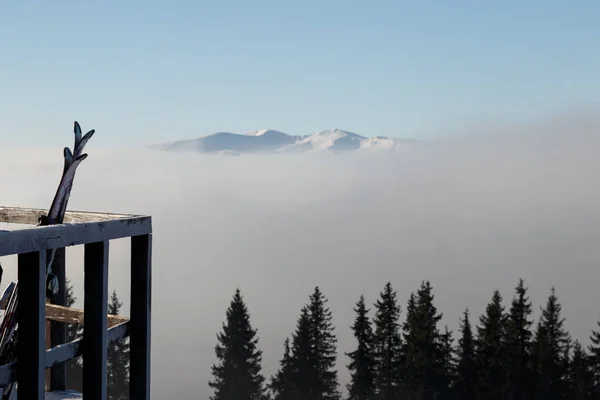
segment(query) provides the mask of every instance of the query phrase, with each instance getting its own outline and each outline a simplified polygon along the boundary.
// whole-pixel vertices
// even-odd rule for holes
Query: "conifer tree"
[[[403,392],[409,397],[427,399],[447,395],[451,371],[445,371],[444,366],[452,357],[450,350],[452,339],[449,331],[446,335],[441,335],[436,325],[442,317],[433,303],[433,289],[429,281],[422,283],[416,294],[411,293],[407,307],[406,319],[403,325],[404,337],[403,351],[405,374],[404,388]]]
[[[402,391],[405,396],[412,398],[417,397],[417,374],[415,366],[416,352],[415,345],[415,341],[411,339],[414,335],[413,328],[416,324],[417,316],[417,310],[416,297],[414,292],[411,292],[407,303],[405,320],[402,325],[403,336],[404,338],[401,349],[402,361],[402,375],[403,379],[402,386]]]
[[[440,375],[439,367],[443,359],[442,344],[440,335],[437,325],[443,314],[438,314],[437,309],[433,303],[433,289],[429,281],[421,283],[421,286],[417,292],[416,301],[416,310],[415,317],[412,321],[413,325],[410,329],[410,334],[405,340],[411,343],[415,354],[413,367],[417,375],[417,388],[423,399],[430,399],[436,397],[436,393],[445,392],[446,388],[439,386],[444,377]]]
[[[374,339],[374,351],[376,363],[376,373],[375,378],[377,399],[384,400],[389,400],[396,399],[400,396],[401,373],[402,358],[401,357],[402,346],[399,320],[401,309],[397,301],[397,293],[392,287],[389,281],[385,286],[374,306],[375,307],[374,324],[375,328]]]
[[[312,389],[314,390],[312,398],[316,400],[336,400],[340,398],[339,385],[336,367],[337,353],[337,339],[334,332],[334,327],[332,321],[332,314],[330,310],[327,306],[327,299],[317,285],[310,297],[309,307],[311,323],[311,338],[313,345],[316,370],[316,379],[313,384]]]
[[[74,294],[74,289],[70,279],[69,278],[65,278],[65,306],[67,307],[71,307],[75,304],[76,298]]]
[[[290,347],[289,338],[286,338],[284,342],[284,353],[283,357],[280,361],[280,369],[271,379],[268,385],[268,388],[272,395],[273,400],[290,400],[294,399],[293,373],[293,368],[292,357]]]
[[[373,400],[375,395],[375,374],[374,339],[371,322],[368,316],[369,311],[366,307],[364,297],[362,294],[355,308],[356,318],[351,328],[357,341],[357,349],[347,354],[351,361],[347,367],[351,375],[351,382],[347,385],[348,393],[348,400]]]
[[[487,400],[500,399],[504,398],[503,390],[505,386],[506,367],[505,352],[506,318],[502,304],[502,297],[497,289],[493,295],[491,301],[487,306],[485,312],[480,318],[477,328],[476,351],[476,362],[478,373],[478,396]]]
[[[463,400],[477,400],[477,369],[475,359],[475,346],[473,333],[471,323],[469,318],[470,314],[468,309],[466,309],[460,322],[460,328],[461,336],[459,340],[457,352],[458,356],[456,378],[454,387],[456,398]]]
[[[524,281],[520,279],[516,289],[507,318],[506,345],[507,369],[506,386],[507,398],[510,400],[522,400],[529,399],[533,389],[531,384],[533,376],[531,362],[532,340],[533,335],[531,329],[533,322],[530,318],[532,311],[532,305],[527,295],[528,288],[524,286]]]
[[[453,344],[454,340],[453,335],[453,331],[449,330],[447,326],[444,327],[444,332],[439,335],[440,354],[438,364],[438,369],[437,373],[438,379],[436,383],[437,387],[438,398],[447,399],[451,398],[454,392],[454,388],[453,388],[456,377],[456,356]]]
[[[533,358],[537,384],[536,391],[538,399],[545,399],[549,400],[562,398],[566,398],[568,385],[567,386],[568,371],[566,367],[568,365],[567,360],[568,350],[570,343],[570,337],[564,327],[564,319],[561,314],[562,308],[555,293],[555,289],[551,288],[551,293],[540,317],[535,335]]]
[[[590,337],[591,344],[589,347],[589,360],[592,378],[592,389],[594,394],[600,399],[600,329],[599,330],[592,330],[592,333]],[[600,320],[597,324],[599,328],[600,328]]]
[[[568,399],[577,400],[588,400],[592,398],[593,388],[593,379],[591,369],[590,360],[580,342],[576,340],[573,346],[573,353],[570,361],[569,370],[569,392],[567,396]]]
[[[303,306],[295,330],[292,334],[292,346],[291,355],[287,361],[282,360],[282,367],[278,373],[279,380],[275,382],[280,388],[273,393],[276,400],[290,399],[299,400],[308,400],[313,398],[316,394],[315,385],[318,376],[316,359],[313,344],[311,315],[308,306]]]
[[[81,357],[77,357],[66,362],[66,388],[80,393],[82,392],[83,366]],[[67,324],[66,330],[67,336],[67,343],[82,337],[82,328],[76,324]],[[65,303],[66,307],[72,307],[76,300],[73,286],[70,280],[67,277],[65,283],[66,297],[66,301]]]
[[[310,399],[314,392],[313,387],[313,383],[316,379],[317,373],[312,340],[311,335],[311,320],[308,306],[303,306],[294,331],[292,334],[292,342],[290,347],[290,340],[286,338],[284,344],[283,358],[279,362],[280,367],[276,374],[271,377],[271,381],[268,386],[273,400],[306,400]]]
[[[109,400],[124,400],[129,398],[129,346],[128,339],[126,338],[109,344],[107,351],[107,394]],[[108,306],[108,314],[115,315],[119,315],[122,305],[115,290],[112,291]]]
[[[262,400],[266,398],[264,383],[265,379],[261,373],[262,351],[257,348],[258,341],[257,332],[250,324],[250,316],[246,305],[242,297],[239,289],[237,289],[226,313],[226,321],[223,325],[222,331],[217,335],[218,344],[214,347],[218,362],[212,366],[213,380],[209,381],[209,386],[215,391],[210,400]]]
[[[332,321],[332,314],[326,304],[327,299],[317,286],[310,296],[309,304],[302,307],[301,314],[292,337],[291,355],[287,343],[284,358],[280,361],[281,367],[271,381],[270,388],[276,400],[286,399],[303,400],[338,400],[340,396],[338,388],[337,371],[335,367],[337,355],[336,346],[336,338]]]

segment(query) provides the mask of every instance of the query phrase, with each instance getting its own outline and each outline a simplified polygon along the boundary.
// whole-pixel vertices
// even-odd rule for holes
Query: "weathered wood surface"
[[[48,210],[41,209],[27,208],[0,206],[0,222],[7,223],[37,225],[40,216],[48,213]],[[116,219],[140,217],[137,215],[93,212],[77,211],[66,211],[64,218],[63,223],[68,224],[86,222],[98,222]]]
[[[60,323],[75,324],[82,326],[84,325],[84,310],[50,304],[46,304],[46,319]],[[107,314],[108,324],[108,329],[119,324],[129,321],[129,319],[125,317],[116,315]]]
[[[53,365],[65,362],[82,355],[83,349],[82,343],[84,339],[78,339],[53,348],[45,352],[45,368],[51,368]],[[107,331],[107,341],[110,343],[120,340],[129,336],[130,328],[129,321],[115,326],[114,326]],[[17,362],[13,362],[0,367],[0,386],[5,385],[16,380],[16,374]]]
[[[152,232],[152,218],[147,216],[115,219],[99,222],[90,222],[71,224],[43,226],[11,231],[0,232],[0,256],[31,252],[35,251],[65,247],[148,234]]]

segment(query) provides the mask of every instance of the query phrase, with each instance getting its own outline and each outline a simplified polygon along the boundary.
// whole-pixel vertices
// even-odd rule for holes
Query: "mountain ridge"
[[[153,145],[149,147],[158,150],[176,152],[191,152],[215,154],[233,154],[238,155],[246,153],[280,153],[325,152],[341,153],[375,151],[382,151],[395,152],[422,140],[417,139],[380,136],[368,137],[349,131],[337,128],[333,128],[306,135],[293,135],[273,129],[263,129],[241,133],[237,133],[222,131],[191,139],[187,139]]]

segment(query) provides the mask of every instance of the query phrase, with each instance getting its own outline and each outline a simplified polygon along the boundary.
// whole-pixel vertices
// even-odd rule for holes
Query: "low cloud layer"
[[[519,277],[526,279],[537,316],[551,289],[555,285],[572,335],[586,342],[600,315],[600,253],[598,242],[600,235],[600,161],[600,118],[587,112],[526,125],[481,126],[395,155],[314,155],[219,157],[149,151],[96,150],[92,139],[88,145],[89,158],[79,167],[69,209],[151,214],[154,222],[153,397],[190,399],[209,395],[210,366],[215,359],[213,350],[228,304],[237,286],[241,288],[264,351],[264,372],[269,375],[275,372],[285,338],[293,331],[299,312],[316,284],[329,298],[338,335],[340,382],[347,382],[345,353],[355,344],[349,327],[353,319],[353,304],[362,293],[372,304],[385,283],[390,280],[404,304],[423,279],[431,280],[444,324],[455,330],[460,313],[468,306],[475,318],[481,314],[494,289],[500,289],[507,305]],[[0,201],[3,205],[48,208],[62,169],[61,148],[55,149],[0,149]],[[128,242],[122,240],[111,243],[110,285],[118,290],[128,308]],[[83,298],[82,248],[69,249],[68,273],[76,286],[76,296]],[[0,259],[6,270],[3,286],[16,276],[13,256]],[[63,141],[72,142],[68,131]]]

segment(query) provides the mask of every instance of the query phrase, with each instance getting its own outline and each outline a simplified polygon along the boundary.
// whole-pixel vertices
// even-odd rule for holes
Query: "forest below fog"
[[[410,294],[407,304],[401,306],[395,289],[387,282],[372,306],[361,295],[352,306],[357,316],[350,328],[355,336],[355,348],[338,360],[336,334],[326,296],[317,285],[300,312],[295,329],[288,338],[284,338],[278,372],[266,377],[262,370],[262,354],[257,330],[252,327],[249,311],[239,288],[234,293],[215,347],[216,361],[212,366],[212,376],[209,384],[213,393],[210,400],[347,400],[512,399],[550,400],[555,399],[600,399],[600,329],[590,331],[590,346],[584,346],[566,330],[561,304],[554,288],[550,289],[549,296],[536,322],[532,316],[532,305],[525,282],[520,279],[509,302],[506,306],[500,291],[493,292],[483,314],[476,319],[465,308],[457,333],[439,325],[442,315],[436,308],[431,282],[423,282],[417,290]],[[343,366],[349,370],[351,378],[343,392],[338,379],[338,369]]]

